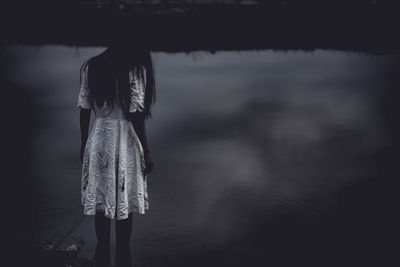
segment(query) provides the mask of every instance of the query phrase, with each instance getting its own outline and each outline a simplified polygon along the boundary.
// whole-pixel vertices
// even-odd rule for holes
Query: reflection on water
[[[365,250],[375,250],[379,239],[370,230],[372,217],[382,216],[371,204],[370,194],[381,193],[372,181],[380,174],[379,160],[382,155],[390,159],[391,133],[381,110],[388,93],[385,74],[396,57],[392,56],[375,57],[331,51],[297,52],[250,51],[244,52],[153,54],[156,73],[157,101],[154,111],[154,119],[148,121],[148,136],[155,162],[155,170],[148,178],[150,209],[146,215],[134,215],[132,252],[136,266],[234,266],[254,264],[288,264],[293,261],[311,264],[324,262],[323,266],[339,262],[345,257],[358,255]],[[29,139],[32,147],[29,172],[34,180],[35,213],[34,236],[38,239],[51,238],[66,232],[73,222],[81,216],[80,198],[79,125],[76,105],[79,81],[79,67],[84,60],[102,51],[102,48],[80,49],[53,46],[35,47],[8,47],[2,54],[6,67],[2,74],[17,86],[28,88],[37,124]],[[95,241],[93,217],[87,217],[72,236],[85,240],[82,256],[92,257]],[[365,205],[372,207],[368,213]]]

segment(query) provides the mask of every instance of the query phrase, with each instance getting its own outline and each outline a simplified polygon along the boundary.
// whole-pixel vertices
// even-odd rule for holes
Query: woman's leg
[[[131,267],[131,259],[130,248],[129,246],[132,229],[132,221],[133,223],[132,217],[132,213],[131,211],[128,218],[123,220],[116,220],[116,267]]]
[[[110,267],[110,237],[111,219],[105,217],[103,212],[96,212],[95,217],[95,229],[97,240],[97,244],[95,252],[95,267]]]

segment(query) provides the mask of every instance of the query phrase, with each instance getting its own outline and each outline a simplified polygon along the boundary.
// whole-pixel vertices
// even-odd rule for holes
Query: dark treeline
[[[40,44],[47,43],[75,45],[105,45],[117,35],[123,35],[128,39],[138,35],[143,36],[153,51],[232,50],[263,49],[333,49],[379,53],[397,53],[400,49],[396,34],[399,23],[398,9],[394,1],[372,0],[345,1],[287,0],[283,1],[269,0],[220,1],[216,0],[195,1],[187,0],[179,1],[171,0],[83,1],[78,0],[68,1],[63,0],[55,1],[41,0],[39,1],[11,1],[4,3],[1,12],[2,43]]]

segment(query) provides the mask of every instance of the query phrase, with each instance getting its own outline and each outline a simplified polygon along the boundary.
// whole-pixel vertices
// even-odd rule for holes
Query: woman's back
[[[123,110],[120,106],[119,102],[119,98],[118,89],[117,91],[115,87],[114,90],[116,90],[116,94],[117,94],[116,98],[113,102],[113,106],[106,101],[105,100],[103,106],[99,107],[98,105],[94,105],[95,117],[98,118],[122,119],[127,119],[126,113]]]
[[[107,81],[107,85],[99,83],[88,83],[88,75],[102,75],[89,63],[84,65],[81,78],[81,86],[78,101],[78,107],[95,110],[95,119],[86,143],[83,159],[82,178],[82,203],[84,207],[84,215],[95,215],[97,210],[103,212],[107,218],[120,220],[128,218],[129,213],[133,211],[143,215],[148,208],[149,210],[146,175],[144,171],[146,166],[143,146],[133,126],[132,122],[127,118],[129,113],[144,112],[144,107],[146,68],[140,64],[122,75],[116,75]],[[128,81],[128,86],[119,86],[122,79]],[[127,92],[123,89],[129,89],[128,99],[119,92]],[[102,101],[96,101],[92,97],[97,94]],[[109,95],[114,95],[111,102],[107,99]],[[121,102],[126,103],[126,109],[122,108]],[[104,87],[96,91],[98,84]]]
[[[140,65],[136,66],[128,72],[126,73],[126,77],[117,76],[113,77],[113,82],[108,84],[106,88],[108,94],[114,95],[111,101],[107,99],[100,105],[94,100],[91,101],[89,97],[90,94],[94,95],[94,88],[91,87],[88,81],[89,70],[91,70],[91,64],[87,63],[84,67],[81,78],[81,89],[78,106],[94,110],[96,118],[125,119],[127,119],[127,114],[128,112],[132,113],[138,111],[143,112],[145,108],[146,69],[144,66]],[[119,87],[121,83],[119,81],[124,79],[128,80],[128,88],[129,94],[121,95]],[[124,100],[129,104],[126,108],[122,107],[123,98],[129,98]]]

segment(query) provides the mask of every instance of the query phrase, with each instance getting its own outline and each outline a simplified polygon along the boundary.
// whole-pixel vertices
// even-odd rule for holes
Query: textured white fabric
[[[129,112],[134,112],[137,110],[142,111],[140,112],[144,111],[144,89],[146,86],[146,74],[145,67],[143,66],[138,67],[140,68],[135,68],[134,71],[130,71],[129,74],[129,79],[131,91],[131,104],[129,110]],[[139,78],[142,76],[139,74],[143,74],[143,79]]]
[[[128,120],[116,101],[112,110],[107,103],[101,108],[95,106],[95,120],[91,128],[85,148],[83,160],[81,182],[81,201],[86,215],[93,215],[99,210],[103,211],[106,217],[119,220],[128,218],[128,214],[133,211],[143,215],[149,207],[147,185],[147,178],[143,171],[145,164],[143,147],[136,133],[131,121]],[[145,68],[141,66],[128,73],[131,91],[131,100],[129,112],[144,111],[144,92],[145,80],[140,79],[138,74],[141,70],[145,75]],[[91,90],[87,85],[87,71],[90,66],[84,69],[81,79],[81,83],[77,106],[83,108],[90,109],[89,95]]]

